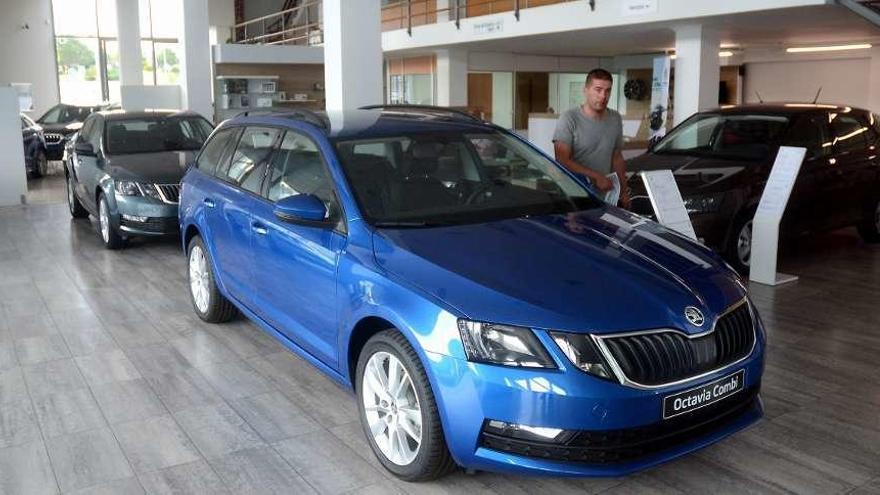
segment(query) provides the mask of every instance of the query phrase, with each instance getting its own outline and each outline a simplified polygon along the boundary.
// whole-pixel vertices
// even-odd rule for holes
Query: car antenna
[[[814,104],[816,103],[821,92],[823,88],[824,87],[820,86],[812,102]]]
[[[763,104],[764,102],[757,90],[756,89],[755,93],[759,101],[759,103]]]

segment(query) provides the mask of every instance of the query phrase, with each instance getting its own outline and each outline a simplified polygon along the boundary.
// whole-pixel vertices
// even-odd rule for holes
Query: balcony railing
[[[243,22],[232,27],[231,40],[235,43],[243,44],[292,45],[311,45],[323,43],[322,28],[317,10],[322,8],[322,2],[318,0],[312,0],[297,6],[285,9],[275,13]],[[287,4],[293,3],[288,0]]]

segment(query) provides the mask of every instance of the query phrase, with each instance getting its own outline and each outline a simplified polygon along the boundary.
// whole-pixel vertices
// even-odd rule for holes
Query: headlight
[[[458,324],[465,350],[470,361],[490,363],[516,367],[543,368],[556,368],[555,363],[532,331],[527,328],[477,322],[460,319]]]
[[[684,199],[684,204],[688,213],[708,213],[715,212],[719,210],[722,198],[721,193],[716,195],[689,197]]]
[[[132,181],[118,180],[114,184],[115,190],[117,194],[124,196],[141,196],[142,194],[139,187],[137,183]]]
[[[557,332],[551,332],[551,336],[563,352],[574,365],[583,371],[603,379],[614,380],[614,376],[609,367],[601,356],[589,335]]]
[[[145,197],[149,197],[161,201],[161,197],[159,194],[158,190],[154,184],[144,183],[139,183],[142,193]]]

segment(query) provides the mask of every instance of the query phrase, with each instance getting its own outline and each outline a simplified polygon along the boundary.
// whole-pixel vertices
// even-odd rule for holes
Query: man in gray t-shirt
[[[606,108],[612,85],[612,75],[603,69],[594,69],[588,74],[584,89],[585,103],[580,107],[566,111],[558,120],[553,139],[556,158],[560,163],[574,173],[587,178],[598,189],[603,192],[609,190],[614,186],[606,176],[613,171],[618,175],[621,186],[620,205],[629,209],[630,201],[625,172],[625,163],[621,151],[623,142],[622,121],[619,112]]]

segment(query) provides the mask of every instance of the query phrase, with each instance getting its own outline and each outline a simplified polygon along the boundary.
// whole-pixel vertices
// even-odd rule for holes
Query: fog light
[[[528,425],[517,424],[496,420],[489,420],[486,424],[485,429],[487,432],[499,435],[527,440],[548,441],[553,441],[557,439],[564,430],[556,428],[528,426]]]
[[[149,217],[143,216],[137,216],[122,214],[122,218],[129,221],[139,222],[143,223],[147,221]]]

